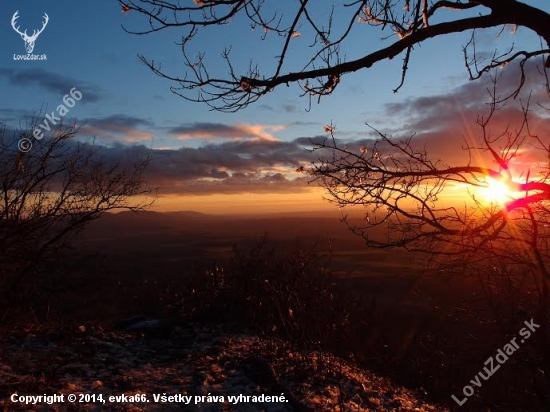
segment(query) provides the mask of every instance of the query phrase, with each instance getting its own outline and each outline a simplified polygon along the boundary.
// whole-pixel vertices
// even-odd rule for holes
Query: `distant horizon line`
[[[107,214],[116,215],[125,213],[126,214],[181,214],[191,214],[209,216],[257,216],[280,215],[306,215],[310,214],[321,215],[328,215],[341,214],[339,209],[331,210],[321,210],[315,209],[311,210],[289,211],[273,211],[243,212],[245,211],[237,212],[203,212],[195,210],[183,209],[181,210],[170,210],[166,211],[150,210],[146,210],[134,211],[130,210],[110,211],[105,213]]]

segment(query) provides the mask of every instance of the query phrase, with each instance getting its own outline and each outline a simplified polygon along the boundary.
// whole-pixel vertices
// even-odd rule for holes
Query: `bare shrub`
[[[105,158],[105,148],[96,144],[77,141],[78,128],[74,125],[70,126],[59,125],[40,140],[33,139],[33,130],[38,127],[41,117],[39,112],[25,127],[11,134],[4,125],[0,127],[0,286],[3,295],[10,298],[3,301],[5,307],[3,313],[13,305],[23,303],[28,306],[31,296],[41,297],[40,287],[51,282],[55,269],[54,265],[70,248],[73,240],[89,222],[112,210],[142,210],[150,205],[155,199],[148,196],[153,191],[145,186],[143,173],[150,160],[148,155],[125,164]],[[18,141],[24,138],[33,141],[33,147],[27,152],[18,151]]]
[[[294,249],[286,252],[276,250],[264,235],[257,245],[246,251],[234,247],[231,259],[225,264],[214,263],[200,275],[193,278],[187,283],[185,295],[180,302],[180,311],[211,321],[228,323],[237,327],[258,329],[267,334],[277,334],[304,347],[331,347],[346,336],[346,332],[349,327],[349,315],[345,308],[346,298],[337,292],[334,281],[327,267],[330,254],[319,252],[316,246],[305,248],[296,245]]]

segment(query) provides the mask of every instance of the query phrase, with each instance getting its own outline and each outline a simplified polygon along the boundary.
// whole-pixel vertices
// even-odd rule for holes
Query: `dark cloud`
[[[158,159],[157,166],[154,166],[154,172],[162,175],[180,179],[191,179],[203,177],[214,177],[213,171],[223,170],[228,172],[255,173],[260,169],[285,168],[294,169],[310,159],[309,153],[294,142],[244,141],[233,141],[219,144],[212,144],[197,148],[183,148],[176,150],[156,150],[153,155]]]
[[[321,124],[317,122],[305,121],[295,121],[288,124],[291,126],[318,126]]]
[[[283,103],[282,108],[286,113],[294,113],[297,111],[297,107],[295,105],[291,104],[284,104]]]
[[[274,112],[278,112],[282,111],[288,114],[293,114],[299,111],[299,108],[294,104],[286,103],[279,107],[281,108],[277,110],[272,106],[264,103],[258,105],[258,108],[267,111]]]
[[[146,172],[146,181],[152,186],[160,188],[160,192],[166,194],[185,194],[189,195],[227,193],[293,193],[308,189],[307,178],[295,172],[298,167],[310,163],[314,155],[304,147],[311,145],[308,139],[304,138],[287,141],[265,138],[266,129],[279,127],[252,125],[250,130],[258,131],[252,138],[242,139],[239,133],[247,129],[248,125],[226,126],[215,124],[198,124],[192,125],[198,130],[207,130],[213,134],[235,132],[239,139],[217,141],[213,140],[206,141],[201,147],[184,147],[177,149],[151,149],[138,140],[147,134],[146,130],[155,128],[155,124],[149,120],[120,114],[105,117],[87,118],[79,129],[78,138],[85,145],[87,135],[98,135],[108,139],[98,139],[95,144],[99,154],[107,165],[118,165],[130,167],[136,159],[151,155],[152,159]],[[41,142],[46,143],[51,134],[46,134]],[[11,143],[16,151],[17,136]],[[130,141],[138,144],[128,145]],[[190,127],[184,132],[191,132]],[[6,114],[16,114],[6,111]],[[69,143],[77,145],[76,141]]]
[[[301,146],[306,147],[310,147],[317,146],[324,143],[328,143],[329,136],[325,135],[316,135],[318,136],[308,137],[299,137],[294,140],[295,143]],[[338,142],[343,143],[340,139],[336,139],[337,141]]]
[[[326,140],[327,136],[315,136],[310,139],[306,137],[300,137],[290,141],[271,140],[262,138],[221,141],[209,141],[200,147],[184,147],[177,149],[152,149],[142,144],[125,145],[124,139],[112,139],[109,146],[96,146],[98,154],[107,165],[119,165],[123,167],[131,167],[137,159],[151,155],[151,161],[144,175],[148,184],[159,189],[161,194],[200,195],[214,194],[263,193],[295,193],[309,190],[308,182],[310,178],[295,172],[300,166],[309,164],[320,155],[320,151],[312,152],[307,149]],[[89,118],[80,130],[79,135],[86,134],[97,131],[103,136],[112,135],[120,136],[140,129],[155,126],[151,122],[143,119],[119,114],[103,118]],[[12,145],[16,151],[16,139],[12,140]],[[46,142],[49,137],[47,134],[41,142]]]
[[[85,82],[39,68],[25,69],[14,69],[0,68],[0,76],[6,77],[11,84],[17,86],[27,86],[38,87],[43,89],[63,96],[69,93],[73,86],[82,93],[83,97],[81,103],[87,103],[96,102],[101,98],[97,91],[99,87]]]
[[[160,193],[191,195],[225,193],[292,193],[303,190],[308,190],[307,178],[295,173],[297,167],[312,160],[312,155],[297,140],[289,142],[261,140],[245,140],[211,143],[199,148],[184,147],[179,149],[162,150],[158,149],[152,150],[142,145],[128,145],[116,143],[109,147],[101,147],[101,155],[106,163],[111,164],[131,165],[136,158],[143,157],[150,153],[152,158],[146,173],[146,178],[149,184],[160,188]]]
[[[177,150],[157,150],[153,152],[153,160],[148,171],[148,178],[160,186],[162,193],[198,194],[261,192],[265,193],[294,192],[299,185],[303,190],[307,187],[301,179],[297,180],[291,176],[298,165],[311,159],[308,154],[294,143],[273,142],[272,146],[267,143],[260,144],[239,142],[227,142],[227,143],[200,148],[184,148]],[[276,170],[285,170],[281,172]]]
[[[130,142],[136,142],[146,140],[151,140],[153,136],[152,132],[142,130],[145,128],[150,128],[154,127],[154,123],[148,120],[136,117],[119,114],[101,118],[89,118],[84,121],[80,131],[81,134],[91,136],[101,136],[110,140],[114,140]]]
[[[414,123],[407,123],[408,128],[417,132],[421,131],[429,125],[431,129],[446,125],[449,119],[453,119],[462,112],[467,113],[482,113],[487,111],[487,105],[491,100],[490,92],[495,91],[498,100],[512,95],[520,85],[521,75],[518,64],[511,64],[496,73],[497,79],[496,88],[490,76],[486,74],[477,80],[468,82],[453,89],[444,94],[407,99],[402,102],[387,104],[385,108],[386,115],[396,119],[406,117]],[[545,89],[545,76],[535,62],[530,61],[525,66],[525,82],[521,92],[515,100],[525,99],[531,94],[548,99]]]
[[[5,130],[3,131],[9,130],[10,134],[18,135],[22,133],[31,133],[34,128],[44,124],[45,116],[49,113],[45,111],[44,106],[41,110],[33,110],[4,108],[0,109],[0,129]],[[67,118],[63,118],[62,122],[57,124],[58,126],[62,124],[72,124],[75,119]],[[6,136],[8,133],[4,133]]]
[[[180,139],[213,139],[217,138],[230,139],[258,138],[261,139],[276,140],[272,132],[285,129],[286,125],[271,125],[249,124],[240,124],[230,125],[221,123],[197,122],[196,123],[186,124],[168,129],[168,133],[175,136]]]
[[[0,122],[3,123],[19,122],[29,120],[33,118],[34,112],[23,109],[1,108],[0,111]]]
[[[107,131],[114,131],[135,128],[143,126],[148,127],[154,126],[154,123],[148,120],[136,117],[121,114],[117,114],[106,117],[100,118],[89,118],[85,120],[85,123],[91,127],[104,129]]]
[[[233,175],[224,179],[210,180],[212,179],[200,179],[180,182],[174,190],[162,190],[172,194],[191,195],[231,194],[246,193],[253,193],[270,194],[277,193],[281,194],[302,192],[308,190],[307,178],[287,178],[282,173],[260,175],[262,174]],[[164,188],[168,187],[165,183]]]
[[[432,160],[442,159],[453,164],[465,164],[471,161],[465,146],[482,146],[483,130],[477,122],[487,118],[490,112],[488,103],[492,100],[489,92],[495,92],[499,99],[506,98],[516,91],[520,83],[521,75],[517,65],[511,64],[499,72],[495,89],[491,76],[486,75],[476,81],[472,81],[455,88],[444,94],[426,97],[410,98],[402,102],[389,104],[385,106],[387,119],[398,126],[387,131],[393,138],[398,139],[415,135],[413,142],[419,149],[425,148]],[[548,106],[550,102],[545,87],[545,78],[534,62],[529,62],[525,67],[525,83],[521,92],[516,99],[508,99],[505,105],[498,105],[498,109],[493,115],[487,130],[491,139],[501,138],[494,146],[500,149],[508,137],[507,132],[513,133],[521,128],[524,118],[522,107],[531,98],[529,123],[531,132],[547,139],[550,135],[550,122],[548,122],[548,111],[541,108],[538,103]],[[525,128],[522,133],[526,140],[517,162],[525,162],[538,156],[533,152],[532,139]],[[477,151],[478,158],[472,161],[487,162],[487,152]]]
[[[260,109],[268,111],[273,112],[275,111],[273,107],[267,104],[259,104],[258,107]]]

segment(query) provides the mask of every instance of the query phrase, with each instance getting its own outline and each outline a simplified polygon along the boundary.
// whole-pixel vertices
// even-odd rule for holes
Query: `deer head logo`
[[[21,36],[25,43],[25,47],[28,54],[32,53],[35,45],[35,42],[38,37],[45,28],[49,20],[48,14],[44,13],[44,18],[45,20],[41,29],[39,30],[34,30],[32,35],[30,36],[27,35],[26,30],[24,32],[20,32],[19,27],[16,27],[16,20],[19,18],[18,11],[16,11],[12,18],[11,24],[14,30]]]

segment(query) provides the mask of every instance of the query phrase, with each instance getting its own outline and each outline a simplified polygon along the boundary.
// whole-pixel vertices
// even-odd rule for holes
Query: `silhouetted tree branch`
[[[331,129],[331,136],[313,149],[331,155],[322,157],[311,167],[310,174],[327,190],[329,200],[340,207],[353,206],[364,206],[367,212],[362,226],[352,225],[351,229],[364,237],[368,245],[374,247],[402,247],[412,250],[434,253],[456,253],[457,251],[441,247],[442,243],[461,245],[461,251],[474,251],[487,241],[499,238],[503,230],[514,221],[518,212],[527,220],[526,214],[538,205],[543,206],[550,198],[549,165],[544,166],[544,173],[522,182],[512,172],[509,166],[527,140],[548,155],[548,147],[539,137],[531,134],[528,127],[529,104],[523,107],[523,120],[521,125],[513,130],[509,127],[503,132],[495,136],[490,134],[489,125],[495,113],[501,109],[494,98],[489,115],[478,118],[477,123],[481,131],[481,147],[465,146],[470,155],[470,163],[456,166],[430,158],[425,148],[419,148],[414,141],[414,136],[405,139],[395,140],[376,130],[378,137],[370,147],[342,147],[338,145]],[[445,205],[445,190],[457,185],[469,189],[488,187],[488,178],[504,182],[517,196],[505,203],[502,207],[483,203],[472,192],[470,209],[464,210],[456,206]],[[367,236],[367,232],[379,226],[389,227],[390,236],[381,240]],[[482,154],[498,167],[489,167],[486,162],[478,163]]]
[[[139,57],[155,73],[179,84],[171,88],[173,92],[189,100],[206,103],[215,110],[235,111],[252,103],[279,86],[298,82],[305,96],[318,98],[331,94],[346,74],[369,68],[382,60],[391,59],[404,53],[401,79],[394,91],[399,90],[404,83],[411,54],[416,46],[429,39],[455,33],[508,25],[526,27],[541,37],[540,49],[515,51],[512,44],[506,53],[496,53],[486,63],[476,52],[474,35],[464,49],[465,62],[472,80],[495,68],[519,59],[522,70],[525,62],[537,56],[546,57],[545,67],[550,67],[550,14],[543,10],[515,0],[441,1],[407,0],[394,2],[389,0],[362,0],[349,3],[313,3],[308,0],[297,0],[294,9],[287,7],[283,13],[275,2],[264,0],[229,0],[225,1],[195,0],[194,5],[186,6],[177,1],[157,0],[119,0],[125,10],[138,12],[148,18],[147,28],[126,31],[133,34],[146,34],[177,27],[185,29],[181,44],[186,71],[183,77],[168,74],[159,64],[143,56]],[[189,46],[198,35],[211,26],[246,24],[263,30],[263,37],[273,34],[281,38],[278,52],[274,57],[272,67],[262,72],[251,60],[247,70],[231,61],[231,49],[222,50],[221,56],[226,74],[219,75],[220,62],[206,61],[204,54],[189,56]],[[384,39],[397,38],[393,43],[365,53],[361,58],[347,61],[344,56],[346,43],[363,25],[375,27],[388,34]],[[289,67],[288,50],[293,38],[302,36],[312,39],[305,64],[301,67]],[[333,22],[337,17],[339,22],[336,29]]]
[[[351,208],[350,213],[344,213],[343,220],[352,231],[363,238],[367,246],[378,248],[400,248],[425,254],[430,264],[451,271],[486,273],[498,270],[508,273],[532,273],[541,298],[539,319],[547,319],[550,312],[550,211],[548,207],[550,200],[550,147],[547,136],[542,137],[532,132],[529,126],[530,110],[528,101],[521,105],[522,117],[518,124],[505,126],[501,132],[495,133],[490,126],[495,120],[495,115],[504,108],[496,93],[498,79],[494,78],[494,87],[488,116],[479,116],[476,122],[480,132],[476,143],[465,139],[464,149],[468,155],[469,161],[458,165],[431,158],[425,147],[419,147],[414,136],[401,139],[394,139],[374,129],[378,135],[369,147],[350,142],[345,146],[336,140],[334,126],[325,127],[330,135],[322,142],[312,141],[314,151],[320,153],[319,158],[308,170],[313,179],[327,190],[327,199],[341,208]],[[501,204],[479,198],[476,191],[491,185],[491,180],[502,182],[509,188],[510,198]],[[527,148],[540,160],[538,174],[526,173],[516,159]],[[450,189],[463,188],[463,199],[447,200]],[[363,217],[357,218],[357,207],[362,207]]]

